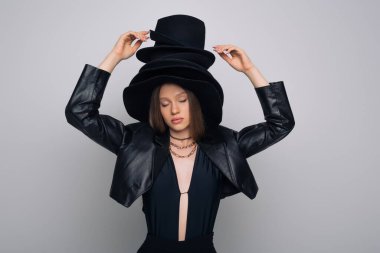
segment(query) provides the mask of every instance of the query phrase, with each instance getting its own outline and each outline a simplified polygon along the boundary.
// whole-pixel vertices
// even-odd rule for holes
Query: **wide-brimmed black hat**
[[[138,50],[136,53],[136,58],[145,63],[166,55],[186,52],[190,52],[194,53],[192,57],[201,65],[207,69],[214,63],[215,57],[213,53],[204,49],[205,41],[205,25],[203,21],[193,16],[182,14],[177,14],[158,19],[155,30],[150,30],[150,39],[155,41],[154,47],[146,47]]]
[[[222,109],[224,98],[222,87],[207,69],[214,63],[215,59],[214,54],[204,49],[205,39],[205,26],[203,22],[197,18],[188,15],[178,14],[159,19],[156,27],[156,31],[151,31],[150,37],[156,41],[154,47],[143,48],[136,52],[136,56],[139,60],[146,63],[132,79],[128,87],[123,90],[123,101],[128,114],[132,117],[143,122],[149,122],[149,114],[151,95],[154,88],[164,83],[175,83],[193,92],[198,99],[200,103],[205,122],[207,127],[214,127],[220,124],[222,117]]]

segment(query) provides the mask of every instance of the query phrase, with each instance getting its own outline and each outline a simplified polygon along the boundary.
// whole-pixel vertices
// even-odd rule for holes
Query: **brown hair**
[[[190,113],[190,133],[192,137],[195,141],[199,141],[203,137],[205,133],[205,127],[203,115],[200,104],[198,99],[193,92],[187,89],[183,88],[186,92],[188,96],[189,101]],[[162,134],[166,131],[168,127],[163,118],[160,109],[160,102],[159,97],[160,89],[163,84],[161,84],[154,89],[151,96],[149,114],[149,123],[156,133]]]

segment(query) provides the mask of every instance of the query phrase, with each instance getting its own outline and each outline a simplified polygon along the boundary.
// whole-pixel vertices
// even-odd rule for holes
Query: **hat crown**
[[[191,47],[200,49],[204,49],[205,41],[205,25],[203,21],[195,17],[183,14],[178,14],[160,18],[157,22],[155,30],[151,35],[151,39],[155,41],[155,46],[168,45],[175,45],[187,47]]]
[[[202,66],[207,69],[215,62],[215,55],[211,52],[204,49],[205,43],[205,34],[206,30],[204,22],[198,18],[189,15],[181,14],[177,14],[159,18],[154,31],[150,29],[150,39],[155,42],[154,46],[142,48],[137,51],[136,54],[137,59],[145,63],[158,59],[166,57],[175,58],[180,57],[180,58],[192,61]],[[191,54],[184,54],[186,53],[193,53]]]

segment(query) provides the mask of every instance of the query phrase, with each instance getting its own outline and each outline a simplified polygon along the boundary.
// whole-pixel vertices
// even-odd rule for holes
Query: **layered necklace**
[[[193,141],[191,144],[183,146],[180,146],[170,141],[170,144],[169,149],[171,153],[177,157],[181,158],[185,158],[189,157],[195,152],[197,147],[196,142]],[[178,149],[182,149],[187,148],[194,146],[192,150],[191,150],[189,154],[183,156],[176,153],[172,150],[172,146]],[[174,137],[171,135],[169,135],[173,138],[179,140],[184,140],[192,138],[190,137],[184,138],[180,138]]]

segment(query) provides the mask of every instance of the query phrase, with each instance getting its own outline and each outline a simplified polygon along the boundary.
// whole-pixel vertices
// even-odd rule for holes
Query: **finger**
[[[232,47],[231,47],[227,49],[226,48],[226,53],[232,54],[230,55],[232,56],[242,56],[244,55],[243,51],[239,48],[235,46],[234,46]]]
[[[227,53],[231,53],[232,51],[236,50],[236,47],[232,46],[227,46],[225,50]]]
[[[213,47],[214,48],[214,52],[215,51],[218,53],[222,53],[224,48],[224,46],[222,45],[218,45]]]
[[[143,32],[139,32],[138,35],[139,33],[139,39],[143,41],[145,41],[150,38]]]
[[[148,35],[150,33],[149,29],[148,31],[141,31],[139,32],[140,36],[140,39],[144,41],[145,41],[150,38]]]
[[[223,45],[219,45],[220,48],[224,50],[228,50],[230,51],[234,50],[238,50],[238,47],[234,45],[230,44],[225,44]]]
[[[212,47],[214,48],[213,49],[218,52],[221,52],[223,48],[224,45],[216,45]]]
[[[141,40],[141,34],[140,34],[137,32],[131,32],[132,35],[136,37],[134,38]]]
[[[123,36],[122,34],[120,40],[124,42],[129,42],[130,44],[136,39],[136,35],[131,32],[126,32],[128,33],[124,33]]]
[[[145,41],[150,38],[148,35],[143,35],[144,41]]]
[[[127,32],[122,34],[120,37],[124,39],[128,38],[133,39],[137,38],[136,37],[135,33],[133,31],[129,31]]]
[[[140,46],[141,46],[142,42],[143,41],[140,40],[136,41],[136,42],[132,48],[133,48],[133,49],[135,53]]]
[[[223,59],[229,63],[231,62],[231,58],[224,53],[222,52],[223,53],[218,53]]]
[[[214,46],[214,50],[215,48],[218,53],[222,52],[229,53],[235,49],[235,47],[234,46],[229,44],[224,44],[226,45],[218,45]]]
[[[229,44],[228,45],[224,45],[222,48],[223,51],[227,53],[231,53],[233,51],[237,50],[237,47],[233,45]]]
[[[143,34],[139,32],[132,31],[128,31],[128,32],[123,34],[122,36],[124,40],[128,39],[135,40],[135,39],[142,40],[147,40],[146,35]]]
[[[228,51],[228,50],[223,47],[219,48],[218,47],[215,51],[222,56],[225,56],[229,58],[229,59],[232,58],[232,54],[229,52]]]

